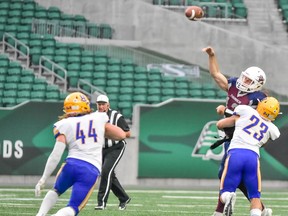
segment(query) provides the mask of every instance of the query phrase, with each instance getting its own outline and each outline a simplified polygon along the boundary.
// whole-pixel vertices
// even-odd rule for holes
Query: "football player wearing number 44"
[[[56,180],[53,189],[48,191],[42,202],[39,210],[36,216],[45,216],[56,203],[59,196],[72,186],[71,197],[66,207],[60,209],[54,216],[75,216],[82,210],[88,201],[95,187],[97,179],[100,174],[102,165],[102,147],[106,138],[117,140],[122,140],[126,138],[125,132],[120,128],[112,124],[108,123],[109,119],[106,113],[94,112],[90,109],[90,103],[87,97],[83,94],[79,92],[75,92],[68,95],[64,101],[64,115],[60,117],[60,120],[54,124],[54,134],[56,141],[53,150],[48,159],[42,176],[35,188],[35,196],[40,196],[41,192],[48,177],[52,174],[59,162],[66,147],[68,150],[68,156],[58,172]]]
[[[247,189],[250,204],[250,216],[261,216],[262,210],[262,205],[260,200],[261,194],[261,184],[260,161],[259,163],[260,153],[259,148],[265,144],[269,139],[274,140],[280,136],[280,130],[272,123],[278,115],[280,111],[280,106],[278,100],[272,97],[267,97],[258,103],[256,110],[249,106],[245,105],[238,105],[235,109],[233,115],[230,117],[219,120],[217,123],[218,130],[227,127],[235,126],[234,134],[229,147],[224,169],[220,184],[220,201],[225,204],[224,208],[223,215],[230,216],[233,214],[236,197],[235,191],[240,183],[242,181]],[[226,107],[222,106],[217,107],[217,111],[224,113]]]

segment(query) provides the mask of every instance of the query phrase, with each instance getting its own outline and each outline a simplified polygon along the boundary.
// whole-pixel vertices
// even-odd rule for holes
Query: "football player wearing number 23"
[[[109,119],[106,113],[94,112],[90,109],[90,101],[85,95],[79,92],[75,92],[68,95],[64,101],[64,108],[63,106],[64,115],[59,118],[60,120],[54,124],[54,134],[56,141],[53,150],[48,158],[42,177],[38,182],[35,188],[35,195],[39,197],[47,179],[53,172],[60,161],[66,147],[68,150],[68,155],[57,174],[55,183],[53,189],[48,191],[42,202],[39,210],[36,216],[45,216],[56,203],[59,196],[64,193],[68,188],[72,187],[70,199],[66,207],[60,209],[54,216],[75,216],[82,210],[88,201],[95,187],[97,179],[100,174],[102,165],[102,147],[105,141],[105,137],[116,140],[122,140],[126,138],[125,132],[120,128],[112,124],[108,123]]]
[[[280,130],[272,123],[278,115],[280,111],[280,106],[278,100],[272,97],[268,97],[260,101],[256,109],[256,110],[246,105],[240,105],[236,107],[232,116],[227,118],[222,119],[217,122],[218,130],[227,127],[235,126],[234,134],[228,149],[228,154],[225,163],[225,167],[221,178],[220,189],[220,200],[225,204],[223,212],[223,215],[228,216],[232,215],[234,210],[234,206],[236,199],[236,194],[235,192],[240,182],[243,182],[247,191],[250,202],[250,216],[261,216],[262,212],[262,205],[260,200],[261,192],[261,188],[260,155],[259,148],[265,144],[269,139],[274,140],[280,136]]]

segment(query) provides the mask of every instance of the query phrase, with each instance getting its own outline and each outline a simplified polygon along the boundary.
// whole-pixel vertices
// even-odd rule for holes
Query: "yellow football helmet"
[[[63,109],[64,113],[69,114],[78,114],[89,113],[91,112],[90,103],[89,99],[82,93],[80,92],[76,92],[69,94],[64,101],[64,105]]]
[[[273,97],[266,97],[258,103],[257,110],[260,115],[265,119],[267,120],[274,121],[278,115],[280,111],[280,105],[277,99]]]

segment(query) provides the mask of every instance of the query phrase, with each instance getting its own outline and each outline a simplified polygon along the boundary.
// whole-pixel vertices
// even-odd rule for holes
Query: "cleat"
[[[119,205],[119,210],[125,210],[127,205],[131,200],[131,198],[127,198],[129,199],[124,202],[121,202]]]
[[[232,192],[229,195],[229,197],[225,203],[224,209],[223,211],[223,215],[226,216],[232,216],[234,211],[234,207],[236,200],[236,194]]]
[[[272,210],[271,208],[264,208],[261,214],[261,216],[272,216],[273,211]]]
[[[93,209],[98,210],[104,210],[105,209],[105,205],[98,205]]]

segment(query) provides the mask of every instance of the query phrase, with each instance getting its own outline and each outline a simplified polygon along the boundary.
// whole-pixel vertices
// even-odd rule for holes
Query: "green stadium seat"
[[[0,82],[2,83],[6,82],[6,75],[0,75]]]
[[[162,79],[162,75],[159,73],[155,74],[149,74],[148,76],[148,80],[155,81],[161,81]]]
[[[100,27],[96,24],[92,23],[88,23],[86,24],[88,29],[88,30],[87,34],[88,32],[89,37],[93,37],[98,38],[100,37]]]
[[[34,2],[30,1],[32,2],[27,2],[25,1],[22,7],[22,9],[24,12],[27,11],[34,11],[35,10],[35,6],[37,4],[33,1]]]
[[[100,38],[111,39],[112,39],[113,30],[111,26],[109,24],[105,24],[101,23],[99,27],[100,27]]]
[[[68,54],[67,60],[68,64],[75,63],[80,64],[81,60],[80,55],[78,56],[69,56]]]
[[[23,91],[18,91],[17,93],[17,97],[20,98],[25,98],[26,100],[30,99],[31,92],[26,90],[21,90]]]
[[[202,89],[205,90],[214,90],[215,89],[215,85],[211,83],[203,83],[202,85]]]
[[[175,88],[175,83],[172,81],[165,81],[167,82],[163,82],[161,83],[162,87],[163,88],[167,88],[165,89],[169,88],[167,89],[171,88],[171,89]]]
[[[189,89],[194,90],[194,89],[198,89],[198,90],[202,89],[202,84],[198,82],[190,82],[189,85]]]
[[[146,80],[137,80],[139,81],[134,81],[134,86],[137,87],[143,87],[147,88],[148,86],[148,81]]]
[[[226,99],[227,95],[227,92],[226,92],[222,90],[218,90],[216,93],[216,97],[220,99]]]
[[[0,65],[0,75],[6,75],[8,71],[8,68],[6,67],[1,67]]]
[[[156,80],[157,81],[149,81],[149,87],[152,88],[161,88],[161,82]]]
[[[159,88],[154,88],[150,87],[147,92],[149,96],[150,95],[161,95],[161,89]]]
[[[122,72],[127,73],[134,73],[134,66],[130,65],[124,65],[126,66],[121,66],[121,68]]]
[[[20,80],[20,76],[16,76],[14,75],[12,76],[6,76],[6,81],[9,82],[14,83],[18,83]]]
[[[17,83],[8,83],[10,82],[4,84],[4,89],[7,90],[16,90],[18,88]]]
[[[238,18],[242,18],[246,19],[248,15],[248,12],[246,6],[242,3],[236,3],[234,4],[233,5],[234,9],[235,7],[235,17]]]
[[[202,98],[202,91],[199,89],[193,89],[189,90],[189,93],[190,97],[195,98]]]
[[[2,104],[6,107],[11,107],[16,105],[16,97],[3,97],[2,100]]]
[[[188,89],[189,85],[187,81],[179,82],[176,81],[175,84],[175,88],[180,89]]]
[[[96,74],[100,72],[106,74],[108,73],[108,70],[107,65],[103,64],[101,65],[95,65],[95,69],[94,67],[95,73],[94,74],[96,78],[99,76]],[[106,75],[105,76],[106,78]]]
[[[46,78],[44,77],[37,77],[34,79],[34,83],[37,84],[42,83],[47,84]]]
[[[120,94],[118,98],[119,101],[123,101],[128,102],[128,101],[132,102],[133,99],[131,94]]]
[[[134,88],[134,95],[145,95],[145,97],[147,93],[147,89],[142,87],[138,87]]]
[[[8,1],[2,1],[0,4],[0,9],[9,9],[10,7],[10,2]]]
[[[43,101],[45,98],[45,91],[39,91],[35,92],[37,91],[32,91],[31,94],[31,100],[36,101]]]
[[[107,73],[107,77],[108,81],[110,79],[120,79],[120,74],[122,73],[116,72],[109,72]]]
[[[108,73],[115,72],[121,72],[121,68],[120,65],[110,65],[106,68],[108,69]]]
[[[122,107],[121,112],[124,117],[124,118],[129,119],[133,118],[132,117],[132,113],[133,111],[132,107],[128,107],[130,108],[123,108]]]
[[[51,101],[59,101],[60,99],[60,93],[58,92],[53,91],[51,92],[46,92],[46,100]]]
[[[107,58],[105,57],[96,57],[94,60],[95,64],[98,65],[103,65],[103,64],[107,65],[108,63]]]
[[[168,88],[164,89],[162,89],[161,94],[162,92],[162,96],[169,96],[167,95],[171,96],[175,96],[175,90],[171,88],[170,89]]]
[[[31,84],[33,83],[18,83],[17,88],[18,86],[18,91],[27,91],[25,90],[30,91],[31,90],[33,85]]]
[[[106,79],[107,77],[107,73],[104,71],[96,71],[98,72],[93,72],[93,78],[97,78],[95,79],[99,78],[103,78]]]
[[[103,89],[106,87],[106,80],[104,77],[103,79],[99,78],[97,79],[93,79],[92,84],[97,87]]]
[[[108,64],[111,65],[120,65],[121,64],[121,60],[116,58],[108,58]]]
[[[94,57],[93,56],[89,56],[85,57],[85,56],[81,58],[82,65],[83,64],[93,64],[94,62]]]
[[[175,93],[177,97],[187,98],[189,95],[189,91],[186,89],[177,89],[176,88]]]
[[[37,11],[36,9],[34,16],[36,19],[44,19],[44,20],[48,18],[48,15],[46,11]]]
[[[22,18],[20,22],[22,26],[23,25],[31,25],[33,20],[33,17],[26,17]]]
[[[147,101],[147,99],[146,95],[133,95],[133,102],[136,103],[142,103],[140,104],[144,103],[144,105]]]
[[[134,85],[134,81],[132,80],[125,80],[121,81],[121,86],[124,87],[133,87]]]
[[[135,73],[147,73],[147,71],[146,67],[140,66],[136,66],[134,70],[135,70]]]
[[[132,94],[134,92],[134,88],[130,87],[123,87],[119,89],[120,94]]]
[[[202,93],[202,97],[207,98],[216,98],[216,94],[214,90],[203,90]]]
[[[34,84],[32,87],[33,91],[45,91],[46,90],[46,86],[48,86],[44,83],[40,83],[38,84]]]
[[[134,66],[135,63],[134,63],[133,59],[129,58],[125,58],[121,60],[121,64],[124,66]]]
[[[132,73],[127,72],[129,73],[121,73],[120,76],[121,80],[133,80],[134,78],[134,74]]]
[[[3,92],[3,96],[7,98],[15,97],[16,99],[17,94],[17,90],[6,90]]]
[[[119,86],[109,86],[105,88],[105,91],[109,94],[114,94],[119,93]]]
[[[159,95],[151,95],[147,96],[147,102],[152,104],[161,102],[162,100],[161,96]]]
[[[120,80],[107,80],[107,86],[120,86]]]
[[[129,101],[122,101],[118,103],[118,107],[121,109],[127,108],[131,108],[132,107],[132,103],[131,100]]]
[[[24,84],[32,84],[34,81],[34,77],[32,76],[23,76],[20,78],[20,82]]]
[[[140,80],[144,81],[147,81],[148,79],[148,77],[146,73],[135,73],[134,78],[135,81],[142,81]]]

